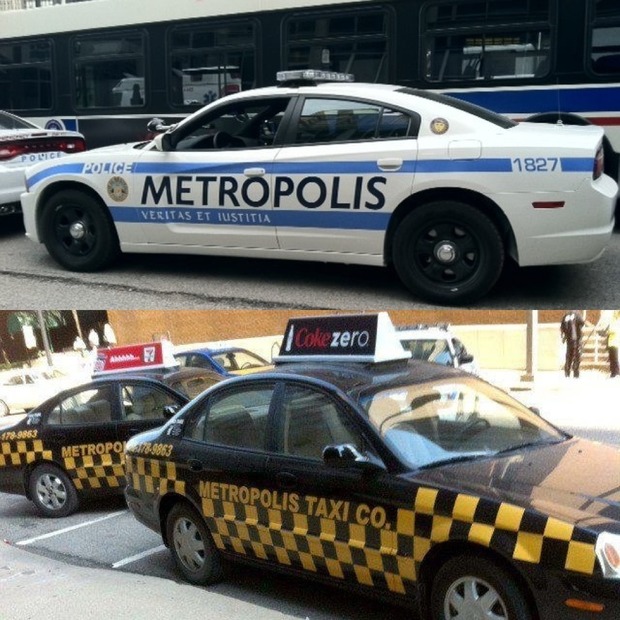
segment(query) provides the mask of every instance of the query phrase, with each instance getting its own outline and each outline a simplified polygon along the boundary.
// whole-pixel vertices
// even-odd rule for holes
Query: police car
[[[226,379],[200,396],[159,429],[137,435],[126,443],[127,503],[138,520],[161,534],[182,576],[194,584],[209,584],[221,579],[224,561],[233,560],[337,584],[414,605],[429,619],[492,618],[506,620],[618,618],[620,613],[620,451],[572,437],[552,426],[499,389],[464,371],[409,359],[386,313],[374,315],[299,318],[289,321],[275,370]]]
[[[466,370],[475,374],[479,374],[479,369],[473,355],[468,352],[462,341],[453,334],[447,323],[439,323],[435,325],[419,324],[397,327],[399,339],[404,348],[411,352],[412,358],[433,362]]]
[[[147,373],[163,368],[160,343],[147,343],[99,351],[99,376],[90,382],[62,391],[25,414],[6,416],[0,424],[0,492],[24,495],[33,502],[38,512],[47,517],[64,517],[77,510],[83,497],[122,493],[124,483],[124,444],[130,436],[162,424],[190,400],[190,396],[167,385],[167,378],[146,377]],[[172,382],[179,382],[178,371],[167,375]],[[190,377],[187,387],[189,391],[196,377]]]
[[[20,196],[24,189],[24,172],[30,166],[38,162],[55,160],[69,153],[77,153],[86,150],[85,138],[77,132],[60,129],[44,129],[32,123],[7,112],[0,111],[0,215],[8,215],[21,211]]]
[[[121,252],[176,253],[307,260],[368,265],[393,265],[402,282],[416,295],[440,303],[466,303],[484,296],[497,281],[507,255],[523,266],[588,262],[602,255],[613,229],[617,183],[604,174],[602,128],[516,123],[494,113],[439,94],[391,85],[354,83],[349,75],[320,72],[281,72],[281,86],[251,90],[221,98],[158,135],[152,142],[97,149],[67,160],[39,165],[28,172],[22,202],[27,236],[43,244],[58,264],[73,271],[95,271],[110,265]],[[152,128],[167,129],[155,121]]]

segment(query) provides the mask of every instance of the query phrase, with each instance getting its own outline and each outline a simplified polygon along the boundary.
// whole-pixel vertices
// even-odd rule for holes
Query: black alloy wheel
[[[505,251],[501,236],[495,225],[484,213],[468,204],[450,201],[425,204],[415,209],[405,217],[396,230],[393,242],[393,260],[396,271],[402,281],[413,293],[430,301],[442,304],[463,304],[475,301],[488,293],[500,276],[504,262]]]
[[[95,271],[108,266],[120,253],[119,243],[115,228],[109,213],[104,211],[105,207],[96,198],[77,190],[64,190],[52,196],[43,207],[42,233],[44,242],[49,253],[58,263],[69,270],[82,272]]]

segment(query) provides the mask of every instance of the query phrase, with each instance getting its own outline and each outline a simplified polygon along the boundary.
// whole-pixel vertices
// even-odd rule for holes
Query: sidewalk
[[[540,371],[535,373],[533,381],[522,380],[523,371],[505,370],[481,371],[481,377],[509,392],[519,400],[528,406],[538,407],[543,418],[562,428],[593,428],[620,431],[620,416],[617,411],[620,400],[620,378],[611,379],[607,374],[592,370],[582,371],[578,379],[565,377],[562,371]]]
[[[0,541],[0,619],[5,620],[65,620],[69,618],[88,618],[92,620],[169,620],[173,618],[198,618],[209,620],[253,618],[263,620],[289,617],[273,609],[229,596],[219,588],[204,589],[166,579],[106,569],[80,567],[37,555]]]

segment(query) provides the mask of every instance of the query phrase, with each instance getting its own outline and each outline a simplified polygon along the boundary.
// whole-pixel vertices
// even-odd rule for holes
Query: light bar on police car
[[[292,318],[288,321],[279,355],[273,358],[275,362],[298,361],[316,361],[320,360],[376,363],[411,358],[411,352],[404,350],[389,316],[385,311],[377,314],[343,315]]]
[[[276,78],[278,82],[283,82],[301,80],[331,82],[353,82],[355,78],[353,74],[311,69],[307,69],[305,70],[298,70],[282,71],[278,72]]]

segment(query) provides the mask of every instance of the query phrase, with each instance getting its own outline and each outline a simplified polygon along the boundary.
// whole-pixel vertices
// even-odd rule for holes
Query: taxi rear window
[[[508,129],[517,125],[517,123],[507,117],[481,107],[459,99],[438,93],[409,88],[401,88],[396,92],[412,95],[450,106],[456,109],[466,112],[484,120],[492,123],[504,129]]]

